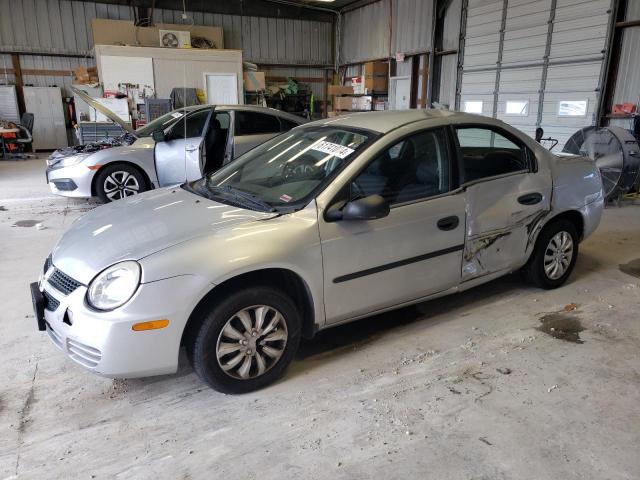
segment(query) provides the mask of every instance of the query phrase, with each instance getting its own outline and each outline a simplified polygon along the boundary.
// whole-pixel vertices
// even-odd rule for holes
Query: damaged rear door
[[[494,273],[517,269],[525,263],[538,226],[550,210],[551,178],[548,171],[538,171],[533,152],[516,137],[501,129],[482,125],[466,125],[453,128],[461,163],[461,180],[466,187],[467,211],[467,226],[462,268],[462,282]]]

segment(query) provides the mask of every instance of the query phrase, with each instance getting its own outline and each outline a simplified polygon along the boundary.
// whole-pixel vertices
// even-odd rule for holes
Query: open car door
[[[155,165],[160,187],[182,183],[188,180],[200,178],[200,160],[204,152],[204,134],[213,111],[211,108],[207,108],[188,113],[165,132],[165,140],[155,144]]]

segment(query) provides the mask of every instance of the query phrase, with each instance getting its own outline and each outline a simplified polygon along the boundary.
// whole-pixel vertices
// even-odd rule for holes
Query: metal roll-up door
[[[611,4],[611,0],[557,0],[546,81],[544,88],[544,100],[541,123],[546,135],[558,139],[560,146],[564,144],[576,130],[596,123],[596,116],[601,86],[601,75],[606,48]]]

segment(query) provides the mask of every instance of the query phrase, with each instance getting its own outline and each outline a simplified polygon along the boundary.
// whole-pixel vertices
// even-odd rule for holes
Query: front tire
[[[95,186],[97,195],[102,202],[106,203],[142,193],[148,189],[147,181],[142,173],[133,166],[124,164],[116,164],[103,167],[98,171]]]
[[[268,287],[253,287],[234,292],[207,308],[200,321],[200,327],[186,347],[189,359],[197,375],[212,388],[223,393],[244,393],[259,389],[273,382],[283,375],[294,356],[299,344],[301,332],[301,321],[299,312],[289,297],[279,290]]]
[[[554,289],[564,284],[574,268],[578,253],[578,235],[574,224],[566,220],[555,220],[545,227],[540,234],[530,258],[522,271],[524,277],[527,282],[544,289]]]

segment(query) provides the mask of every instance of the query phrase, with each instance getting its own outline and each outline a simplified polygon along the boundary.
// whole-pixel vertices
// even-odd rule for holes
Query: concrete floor
[[[607,209],[599,231],[583,244],[575,272],[566,287],[547,292],[524,286],[515,275],[463,293],[327,331],[304,345],[285,379],[262,391],[241,396],[224,396],[204,387],[184,360],[177,375],[117,382],[95,376],[61,355],[35,325],[27,285],[36,278],[53,244],[72,221],[94,204],[49,196],[42,159],[23,162],[0,162],[0,429],[0,478],[226,478],[249,479],[327,478],[440,479],[640,479],[640,325],[638,314],[640,279],[620,271],[619,265],[640,258],[640,209],[636,206]],[[548,318],[547,327],[578,327],[581,344],[563,340],[537,329],[546,314],[565,310],[570,310]],[[44,229],[11,225],[41,223]]]

